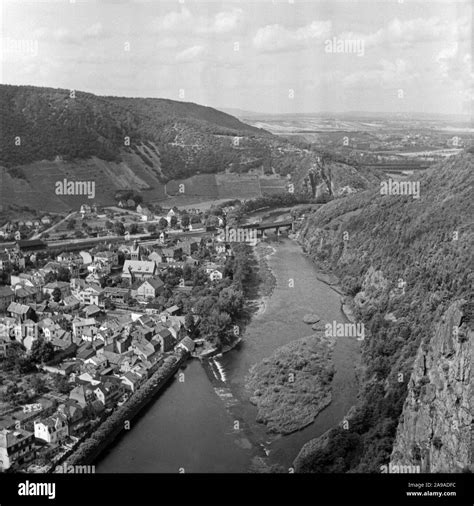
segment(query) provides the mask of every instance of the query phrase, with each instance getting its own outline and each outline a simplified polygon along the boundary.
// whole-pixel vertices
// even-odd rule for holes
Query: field
[[[164,188],[152,170],[145,166],[139,157],[133,154],[125,154],[126,161],[120,163],[104,161],[97,158],[72,162],[60,161],[42,161],[18,167],[18,171],[24,176],[20,178],[13,178],[4,171],[0,177],[2,182],[2,205],[24,205],[34,209],[50,212],[66,212],[70,209],[79,209],[81,204],[112,205],[116,203],[114,196],[116,191],[120,189],[135,189],[142,193],[146,201],[165,199]],[[93,199],[89,199],[87,195],[59,195],[55,194],[56,182],[65,180],[72,181],[87,181],[95,183],[95,195]]]

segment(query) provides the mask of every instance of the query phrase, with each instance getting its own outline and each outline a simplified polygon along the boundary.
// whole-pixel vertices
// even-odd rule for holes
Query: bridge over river
[[[263,235],[264,231],[269,230],[275,230],[277,235],[281,229],[289,231],[292,231],[294,222],[293,220],[281,220],[283,221],[261,222],[257,222],[241,225],[240,224],[240,228],[249,229],[257,229],[257,236]]]

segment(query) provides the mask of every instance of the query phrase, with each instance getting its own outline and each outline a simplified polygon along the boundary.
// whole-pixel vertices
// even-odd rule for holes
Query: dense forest
[[[237,172],[247,171],[251,168],[269,167],[269,149],[265,144],[273,137],[265,131],[250,126],[229,115],[211,108],[189,103],[161,99],[141,98],[102,97],[78,91],[27,86],[0,85],[0,107],[2,134],[0,138],[0,164],[11,169],[10,173],[16,176],[15,167],[41,160],[52,160],[58,157],[64,160],[85,159],[94,156],[107,161],[120,161],[124,152],[133,152],[139,155],[147,166],[154,168],[154,161],[137,147],[144,145],[159,156],[162,179],[166,182],[171,179],[182,178],[198,173],[215,173],[227,169]]]
[[[473,175],[474,155],[466,153],[450,159],[436,166],[421,177],[421,199],[414,199],[410,196],[382,196],[374,189],[347,198],[334,200],[318,209],[310,216],[301,232],[300,238],[305,248],[317,263],[338,275],[347,294],[354,297],[354,313],[357,321],[364,323],[366,336],[362,346],[362,361],[360,401],[351,415],[348,429],[341,427],[332,430],[321,447],[305,456],[300,463],[300,470],[306,472],[380,472],[380,466],[388,463],[398,422],[406,395],[413,361],[419,346],[427,343],[443,313],[454,300],[469,299],[472,288],[472,247],[474,236],[471,218],[474,214]]]

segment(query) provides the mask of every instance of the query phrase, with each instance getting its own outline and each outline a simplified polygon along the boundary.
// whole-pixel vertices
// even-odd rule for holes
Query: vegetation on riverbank
[[[274,354],[251,368],[246,385],[248,390],[252,392],[251,402],[258,407],[258,414],[257,421],[266,424],[268,432],[287,434],[298,430],[312,422],[318,413],[331,402],[331,383],[334,372],[332,357],[334,341],[325,337],[322,332],[317,334],[297,340],[276,350]]]
[[[327,444],[309,444],[297,467],[301,472],[380,472],[380,466],[389,462],[415,356],[420,345],[428,346],[436,324],[453,301],[468,297],[471,289],[470,269],[473,235],[470,225],[473,212],[472,185],[472,155],[454,157],[426,172],[421,178],[421,199],[415,199],[410,196],[382,196],[376,190],[333,201],[314,212],[305,222],[298,238],[318,266],[333,272],[339,277],[346,294],[354,298],[354,318],[365,325],[365,339],[362,343],[363,367],[360,401],[351,414],[347,428],[335,428],[327,436]]]
[[[82,464],[92,462],[113,440],[125,427],[125,422],[130,422],[164,385],[176,371],[183,359],[183,355],[178,354],[167,357],[155,373],[135,392],[131,396],[125,403],[114,411],[92,434],[89,438],[82,442],[72,455],[67,460],[68,465]]]

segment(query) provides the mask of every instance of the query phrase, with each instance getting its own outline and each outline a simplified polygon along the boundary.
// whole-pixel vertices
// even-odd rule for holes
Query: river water
[[[190,361],[187,366],[132,424],[130,431],[125,432],[100,459],[96,466],[97,472],[246,472],[254,469],[255,457],[262,457],[266,464],[289,468],[304,443],[338,424],[356,400],[357,386],[355,371],[359,353],[357,341],[353,338],[338,338],[333,357],[336,370],[332,386],[333,402],[316,417],[314,422],[301,430],[286,436],[269,435],[262,424],[256,423],[256,408],[249,403],[249,394],[245,389],[245,378],[252,365],[271,355],[275,349],[299,338],[311,335],[311,327],[301,321],[306,313],[317,313],[323,322],[347,322],[341,311],[339,294],[317,279],[315,268],[296,243],[288,239],[282,239],[271,244],[275,251],[269,258],[268,263],[276,279],[276,285],[271,296],[265,300],[265,309],[256,314],[247,327],[241,343],[237,348],[203,365],[197,360]]]

